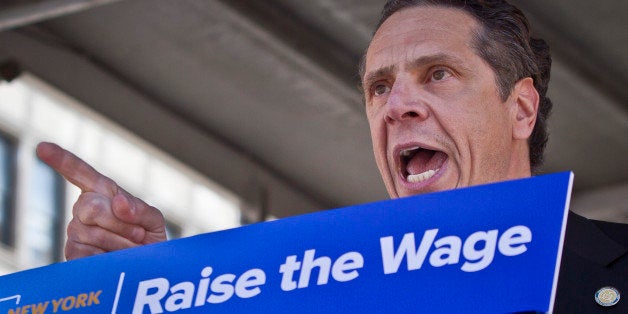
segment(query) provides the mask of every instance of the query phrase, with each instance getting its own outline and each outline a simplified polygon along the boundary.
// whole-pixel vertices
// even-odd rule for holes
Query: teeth
[[[412,148],[406,149],[401,152],[401,156],[406,157],[410,156],[410,155],[416,150],[421,148],[417,146]]]
[[[408,175],[407,177],[407,181],[412,183],[416,183],[424,181],[432,177],[437,173],[439,169],[435,169],[437,170],[429,170],[419,174],[412,175]]]

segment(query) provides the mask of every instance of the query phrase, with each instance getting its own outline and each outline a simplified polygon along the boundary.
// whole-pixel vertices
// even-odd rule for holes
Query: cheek
[[[504,146],[508,133],[507,116],[504,108],[497,107],[506,105],[496,102],[485,103],[479,96],[465,102],[452,103],[441,108],[439,116],[442,126],[447,137],[453,142],[454,148],[453,157],[458,163],[465,164],[472,161],[478,162],[481,155],[492,155],[491,150]]]
[[[369,124],[372,142],[373,151],[378,168],[380,168],[380,172],[384,168],[386,168],[386,156],[387,134],[385,124],[376,111],[367,110],[367,116]]]
[[[499,171],[507,161],[508,153],[512,131],[509,127],[507,113],[506,115],[505,104],[499,103],[491,103],[479,108],[483,112],[474,112],[468,114],[469,119],[465,122],[465,134],[461,135],[462,139],[468,147],[465,154],[468,154],[469,162],[475,164],[474,168],[484,173],[489,173],[493,171]]]
[[[469,133],[475,135],[481,135],[491,137],[490,135],[494,132],[502,131],[508,119],[508,107],[506,103],[502,103],[495,89],[492,85],[487,86],[480,84],[457,94],[455,103],[458,105],[448,106],[448,115],[457,120],[453,126],[457,126]]]
[[[498,112],[487,112],[483,113],[474,113],[466,115],[468,118],[463,121],[459,121],[465,125],[466,138],[472,148],[480,148],[477,146],[484,146],[484,149],[497,146],[502,146],[508,131],[505,116]]]
[[[478,126],[476,135],[482,137],[481,140],[492,145],[505,145],[512,136],[510,117],[508,107],[506,103],[502,103],[497,100],[493,100],[480,108],[481,112],[476,113],[473,123],[474,123]]]
[[[384,134],[385,136],[384,126],[381,122],[381,120],[378,115],[377,111],[371,109],[367,109],[366,112],[367,117],[371,134],[372,141],[374,146],[379,145],[378,143],[382,141]]]

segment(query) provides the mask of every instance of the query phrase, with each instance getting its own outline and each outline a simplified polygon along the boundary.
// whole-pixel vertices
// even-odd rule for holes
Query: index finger
[[[67,180],[85,192],[97,192],[112,197],[117,193],[118,186],[110,179],[97,171],[84,161],[72,153],[53,143],[43,142],[38,144],[36,151],[39,158],[60,174]]]

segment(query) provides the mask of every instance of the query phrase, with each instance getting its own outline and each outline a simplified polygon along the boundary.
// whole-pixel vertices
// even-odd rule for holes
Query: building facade
[[[72,205],[80,193],[79,189],[70,184],[36,157],[35,146],[42,141],[54,142],[73,152],[113,179],[130,192],[163,211],[167,224],[169,239],[240,226],[240,200],[234,195],[120,127],[89,110],[84,106],[32,75],[24,74],[11,82],[1,81],[0,86],[0,275],[63,261],[63,248],[66,237],[65,227],[71,218]]]

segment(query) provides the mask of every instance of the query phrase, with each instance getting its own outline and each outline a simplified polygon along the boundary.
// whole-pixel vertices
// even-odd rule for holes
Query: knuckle
[[[90,193],[83,193],[79,198],[73,207],[73,213],[81,222],[85,223],[90,224],[94,223],[96,217],[107,214],[108,208],[106,199],[102,196],[96,194]]]
[[[161,221],[165,221],[165,220],[164,216],[162,212],[156,208],[152,206],[149,206],[150,210],[155,216],[156,217]]]
[[[66,259],[69,260],[75,259],[81,257],[81,253],[80,252],[81,250],[79,245],[75,242],[69,239],[66,243],[64,251]]]
[[[98,227],[85,225],[85,224],[75,219],[73,219],[68,225],[67,229],[68,241],[67,243],[84,244],[92,245],[101,242],[103,237],[102,230]]]
[[[75,249],[71,242],[67,241],[65,246],[64,253],[66,260],[70,260],[75,259],[77,258]]]
[[[72,219],[68,224],[66,230],[66,232],[68,236],[69,237],[75,233],[76,233],[76,224],[75,219]]]
[[[87,245],[70,241],[68,241],[65,246],[64,253],[67,260],[71,260],[79,258],[97,254],[104,253],[103,249],[100,249]]]
[[[75,241],[77,241],[79,237],[80,230],[82,229],[81,227],[81,223],[77,220],[73,218],[68,224],[66,233],[67,231],[68,240]]]
[[[115,181],[108,177],[103,175],[101,175],[98,180],[97,184],[105,187],[112,196],[117,194],[120,189]]]
[[[104,244],[107,244],[109,240],[107,236],[107,234],[104,230],[100,228],[92,227],[93,228],[88,228],[88,233],[87,231],[86,236],[89,238],[84,240],[86,240],[93,244],[100,247]]]

